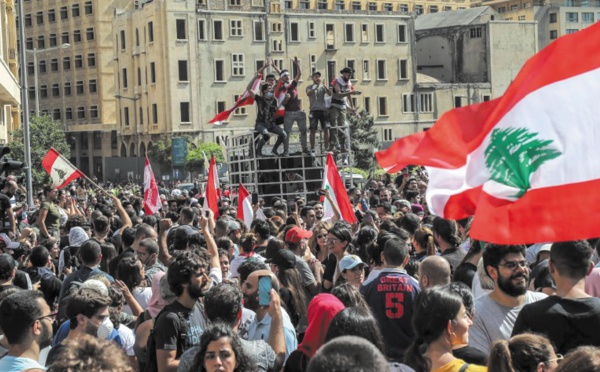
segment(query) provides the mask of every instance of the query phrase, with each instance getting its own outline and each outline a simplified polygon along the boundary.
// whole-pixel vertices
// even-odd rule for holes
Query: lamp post
[[[136,168],[138,180],[141,176],[140,169],[140,157],[139,150],[140,152],[139,133],[137,119],[137,101],[141,98],[140,95],[134,95],[134,97],[123,96],[119,94],[115,94],[114,97],[120,99],[124,99],[128,100],[133,101],[134,109],[134,121],[136,141]]]
[[[37,54],[40,53],[45,52],[62,49],[66,49],[71,47],[71,44],[65,43],[59,46],[43,49],[24,50],[28,53],[33,54],[34,68],[34,87],[36,106],[36,115],[40,116],[39,115],[40,111],[39,105],[38,84],[38,71]]]

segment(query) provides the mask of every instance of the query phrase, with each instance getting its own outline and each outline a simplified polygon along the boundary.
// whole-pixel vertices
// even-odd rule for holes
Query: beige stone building
[[[114,54],[113,47],[114,43],[112,25],[115,9],[131,2],[126,0],[104,0],[100,1],[84,0],[43,0],[24,0],[24,13],[22,21],[25,28],[25,46],[27,50],[27,69],[29,92],[29,108],[35,115],[36,101],[34,72],[34,56],[37,60],[38,79],[37,79],[39,107],[41,114],[46,114],[63,123],[71,149],[71,161],[85,173],[104,179],[106,159],[118,154],[116,110],[115,101],[115,84],[113,62]]]
[[[0,145],[4,145],[11,140],[11,134],[14,129],[18,128],[20,122],[19,107],[21,100],[21,94],[18,76],[17,38],[16,19],[17,10],[15,2],[11,0],[0,1]]]

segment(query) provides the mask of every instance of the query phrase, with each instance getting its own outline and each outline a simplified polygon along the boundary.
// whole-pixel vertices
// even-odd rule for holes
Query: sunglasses
[[[320,234],[322,235],[317,235],[317,239],[327,238],[327,235],[325,234]]]

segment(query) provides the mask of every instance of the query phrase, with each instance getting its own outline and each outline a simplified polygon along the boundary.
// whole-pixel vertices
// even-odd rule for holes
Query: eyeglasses
[[[325,234],[320,234],[322,235],[317,235],[317,239],[327,238],[327,235]]]
[[[549,363],[554,361],[558,362],[563,360],[564,358],[565,357],[561,354],[556,354],[556,357],[548,360],[546,361],[545,362],[545,363]]]
[[[50,318],[48,319],[53,320],[58,313],[58,311],[54,311],[56,312],[53,312],[44,316],[42,316],[38,318],[34,319],[37,321],[37,320],[41,320],[46,318]]]
[[[528,268],[528,262],[525,260],[521,261],[509,261],[504,263],[498,264],[512,271],[516,270],[517,268],[518,267],[523,269]]]

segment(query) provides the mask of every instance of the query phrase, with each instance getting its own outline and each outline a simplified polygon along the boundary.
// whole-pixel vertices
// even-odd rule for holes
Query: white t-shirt
[[[142,308],[145,311],[152,296],[152,287],[138,287],[133,290],[133,295],[135,299]],[[123,305],[123,312],[128,314],[133,315],[132,311],[129,305]]]
[[[133,347],[135,343],[135,334],[131,329],[124,325],[120,325],[118,329],[117,328],[122,344],[121,348],[125,351],[127,356],[133,356],[135,355]]]

